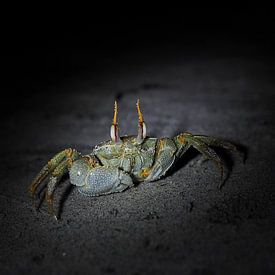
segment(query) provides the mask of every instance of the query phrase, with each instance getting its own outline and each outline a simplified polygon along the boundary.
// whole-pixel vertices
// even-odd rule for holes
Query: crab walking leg
[[[233,151],[238,152],[237,147],[233,144],[229,142],[225,141],[212,137],[200,135],[194,135],[194,138],[203,142],[210,146],[214,146],[223,148],[229,150]]]
[[[46,164],[37,175],[33,180],[31,184],[28,189],[30,195],[34,198],[35,196],[35,192],[40,184],[48,175],[51,171],[49,164]]]
[[[71,165],[71,160],[67,159],[69,160],[65,160],[58,165],[54,170],[52,173],[52,176],[51,176],[47,185],[46,196],[46,201],[48,205],[48,210],[50,214],[56,216],[54,215],[53,200],[53,196],[56,189],[57,185],[61,179],[63,175],[65,175],[68,171],[68,170]]]
[[[221,173],[221,182],[223,182],[223,180],[224,168],[223,163],[217,154],[216,154],[214,150],[210,148],[207,144],[200,140],[196,139],[193,135],[189,134],[185,137],[187,142],[202,154],[208,159],[212,160],[216,165],[219,169]]]
[[[65,158],[69,159],[71,158],[75,158],[78,156],[78,152],[76,150],[69,148],[60,152],[53,157],[41,170],[38,174],[33,180],[28,189],[29,189],[29,193],[33,198],[35,195],[35,193],[37,189],[42,182]]]
[[[186,135],[191,135],[188,133],[183,133],[174,137],[173,140],[177,147],[177,151],[175,155],[176,155],[177,159],[181,158],[184,154],[190,147],[190,145],[187,141],[186,139]]]
[[[163,139],[159,139],[157,145],[155,158],[154,163],[150,171],[148,177],[144,180],[147,182],[156,180],[163,176],[173,164],[175,160],[176,156],[175,153],[177,152],[177,148],[173,140],[168,138],[161,138]]]
[[[237,153],[243,160],[244,163],[246,157],[245,152],[243,152],[236,147],[235,145],[230,142],[218,139],[214,137],[212,137],[201,135],[195,135],[194,137],[199,140],[204,142],[205,143],[209,146],[220,147],[224,149],[232,151]]]

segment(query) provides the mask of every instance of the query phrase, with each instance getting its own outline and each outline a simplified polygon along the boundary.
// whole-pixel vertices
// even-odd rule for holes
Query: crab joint
[[[139,141],[143,141],[144,138],[146,138],[146,125],[144,121],[142,113],[140,109],[140,100],[138,99],[136,104],[138,115],[138,134],[137,138]]]
[[[115,101],[114,106],[114,113],[113,122],[111,126],[110,133],[112,141],[117,143],[118,142],[120,141],[119,133],[118,129],[118,125],[117,118],[118,110],[117,101]]]

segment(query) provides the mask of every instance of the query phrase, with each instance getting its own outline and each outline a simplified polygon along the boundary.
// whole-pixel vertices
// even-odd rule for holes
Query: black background
[[[204,56],[228,56],[233,55],[242,56],[265,55],[274,56],[274,17],[271,9],[223,8],[214,8],[196,9],[192,8],[170,9],[165,10],[148,12],[133,11],[129,14],[125,12],[118,12],[102,14],[94,12],[89,18],[79,16],[76,14],[64,16],[65,12],[61,15],[57,14],[47,16],[43,14],[16,13],[2,20],[2,52],[1,56],[4,74],[4,79],[8,80],[8,88],[21,95],[20,87],[27,84],[30,89],[24,92],[34,92],[31,87],[35,83],[40,83],[44,87],[49,84],[60,82],[65,77],[86,69],[96,72],[101,65],[103,59],[120,58],[124,53],[138,54],[167,45],[172,45],[188,54]]]

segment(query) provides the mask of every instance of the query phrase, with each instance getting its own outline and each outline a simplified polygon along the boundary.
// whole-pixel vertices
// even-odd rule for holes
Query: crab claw
[[[136,104],[138,115],[138,133],[137,140],[141,143],[146,137],[146,125],[144,121],[142,113],[140,109],[140,100],[138,99]]]
[[[121,142],[121,140],[119,136],[118,125],[117,118],[118,110],[117,101],[115,101],[114,106],[114,113],[113,122],[111,126],[110,133],[112,141],[116,143]]]

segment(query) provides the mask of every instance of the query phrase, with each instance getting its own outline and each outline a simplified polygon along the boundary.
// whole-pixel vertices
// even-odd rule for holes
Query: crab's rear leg
[[[232,144],[228,142],[222,141],[212,137],[204,136],[196,136],[189,133],[182,133],[174,138],[174,140],[178,148],[179,152],[182,152],[177,156],[181,157],[186,150],[186,148],[193,147],[201,153],[205,158],[213,161],[220,171],[221,175],[221,186],[223,182],[224,166],[223,162],[213,149],[212,149],[208,146],[217,146],[222,147],[226,149],[233,150],[233,151],[237,150],[235,146]]]
[[[240,152],[235,145],[227,141],[221,140],[217,138],[208,136],[200,135],[194,135],[193,137],[198,140],[202,141],[203,142],[209,146],[219,147],[232,151],[239,153]]]
[[[238,145],[238,147],[230,142],[226,141],[213,137],[201,135],[194,135],[195,138],[203,142],[209,146],[218,147],[234,152],[238,154],[243,160],[244,163],[245,161],[246,155],[245,148],[239,147]]]

